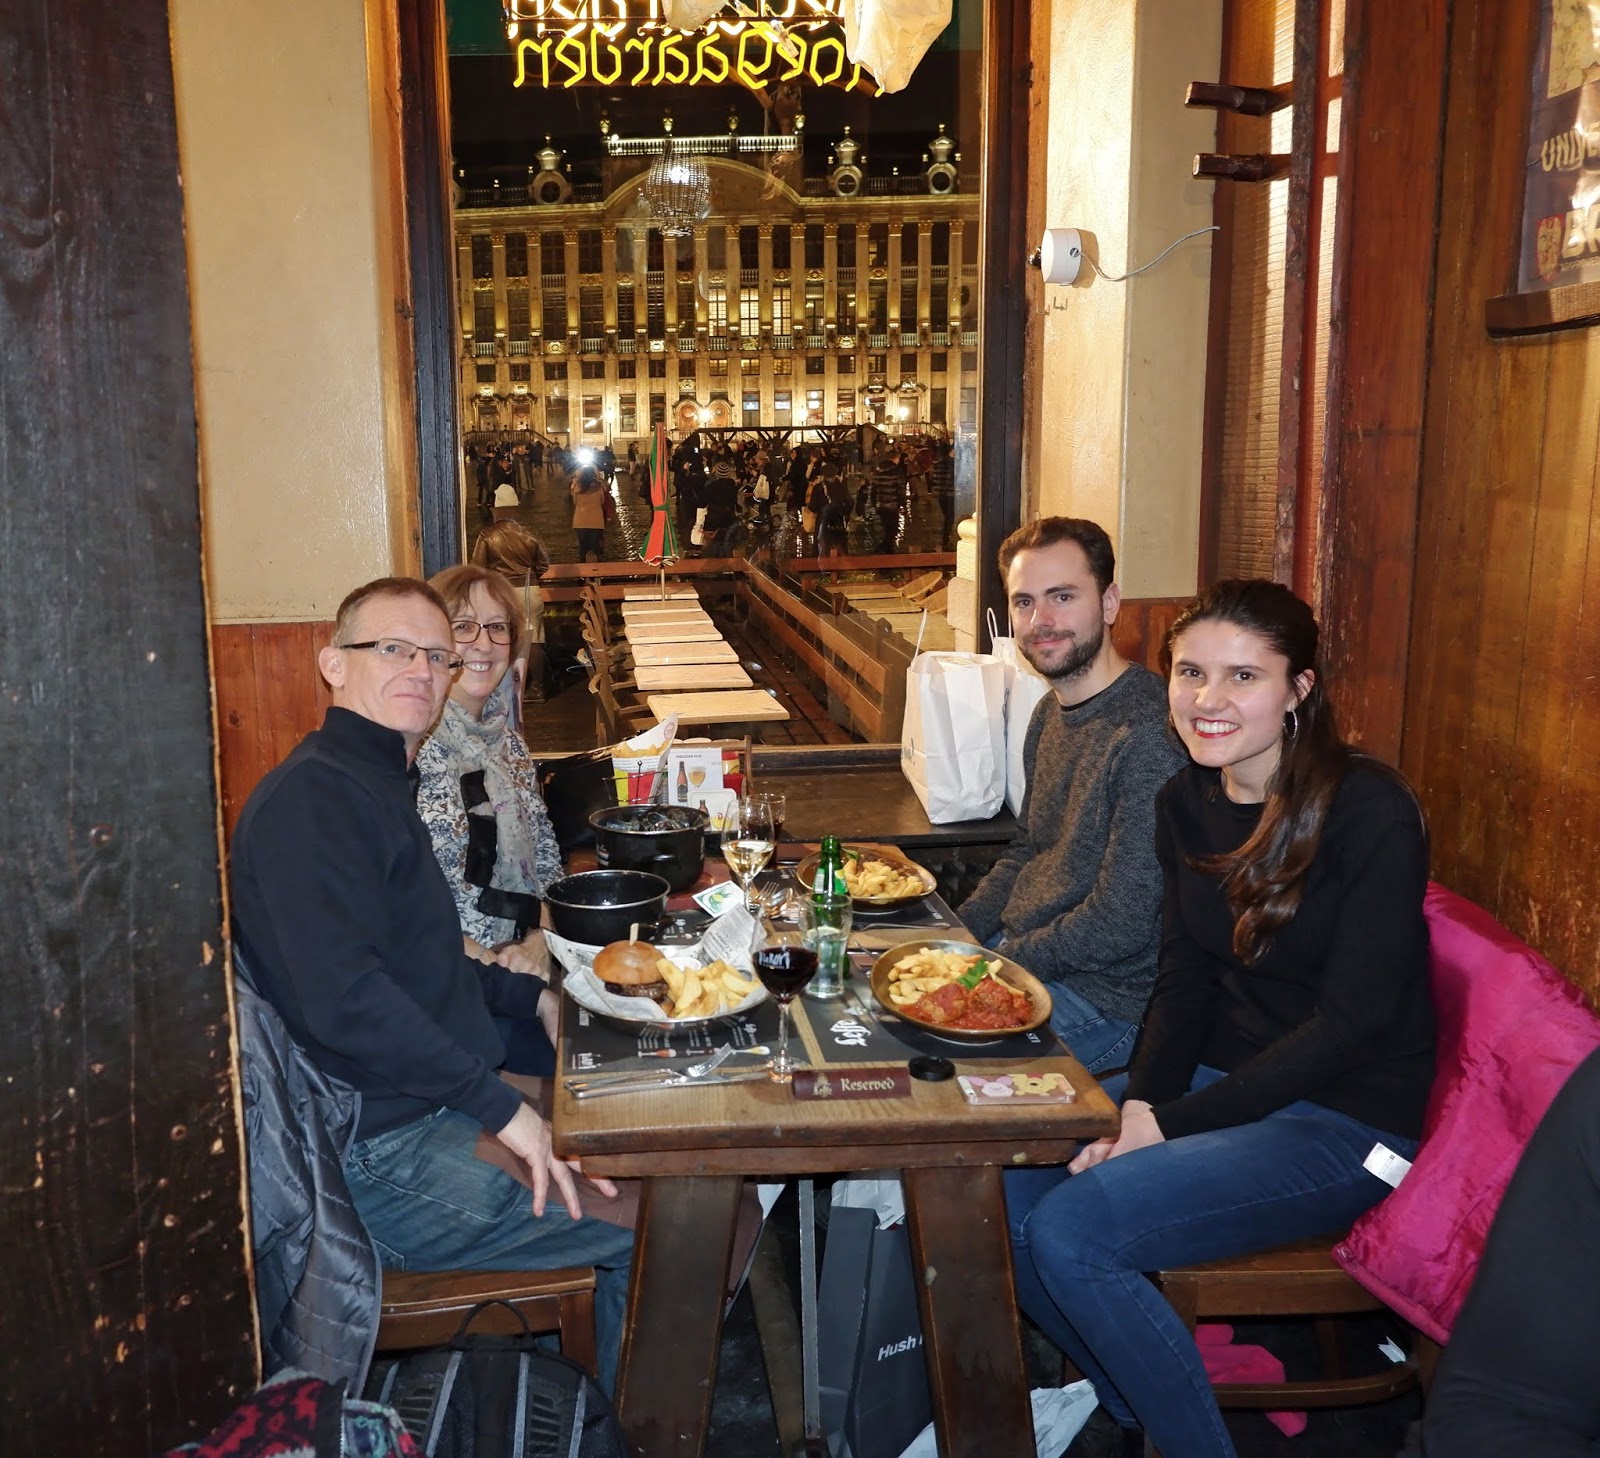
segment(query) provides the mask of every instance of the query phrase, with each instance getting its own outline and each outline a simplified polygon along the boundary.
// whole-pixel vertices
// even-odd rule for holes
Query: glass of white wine
[[[750,887],[756,876],[771,861],[775,848],[775,836],[771,807],[762,800],[746,797],[729,808],[722,839],[722,852],[731,872],[743,890],[745,910],[753,914],[760,914],[752,902]]]

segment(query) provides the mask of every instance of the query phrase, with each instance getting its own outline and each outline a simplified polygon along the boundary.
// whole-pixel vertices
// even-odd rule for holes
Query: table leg
[[[737,1175],[646,1179],[639,1211],[617,1390],[617,1415],[633,1452],[643,1458],[700,1458],[708,1428],[726,1293],[726,1282],[743,1180]]]
[[[909,1169],[903,1172],[911,1248],[918,1289],[940,1458],[978,1458],[1033,1452],[1031,1409],[1024,1364],[1000,1169],[992,1166]]]

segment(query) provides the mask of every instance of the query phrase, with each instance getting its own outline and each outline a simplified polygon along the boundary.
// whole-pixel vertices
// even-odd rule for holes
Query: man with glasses
[[[596,1267],[601,1380],[609,1384],[616,1358],[632,1233],[582,1213],[571,1167],[553,1156],[549,1126],[497,1072],[505,1056],[494,1016],[535,1019],[544,981],[466,956],[454,901],[415,805],[417,747],[436,720],[462,663],[444,603],[429,585],[413,579],[383,578],[351,592],[339,609],[331,645],[317,656],[333,700],[325,719],[252,793],[233,837],[231,880],[236,950],[254,983],[316,1066],[360,1092],[363,1106],[344,1170],[355,1204],[385,1267],[420,1270]],[[485,1152],[517,1167],[534,1192],[531,1215],[525,1185],[475,1152],[482,1132],[494,1137]],[[593,1181],[603,1195],[616,1193],[606,1180]],[[552,1181],[561,1199],[545,1204]]]

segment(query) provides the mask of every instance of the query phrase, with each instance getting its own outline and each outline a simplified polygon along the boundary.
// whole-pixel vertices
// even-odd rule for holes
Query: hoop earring
[[[1286,715],[1287,722],[1284,729],[1284,738],[1291,741],[1297,737],[1298,731],[1298,721],[1297,708],[1291,708]]]

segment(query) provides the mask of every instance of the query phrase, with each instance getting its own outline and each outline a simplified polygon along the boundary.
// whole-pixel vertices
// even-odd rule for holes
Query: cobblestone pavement
[[[571,526],[571,501],[565,476],[547,472],[536,475],[532,489],[523,493],[517,516],[538,536],[554,562],[570,563],[578,561],[576,538]],[[621,561],[637,557],[648,535],[650,512],[631,479],[624,475],[611,488],[618,512],[606,529],[605,550],[606,560]],[[945,543],[943,518],[933,498],[925,494],[909,501],[909,522],[904,522],[897,544],[899,551],[934,551],[953,548],[953,542]],[[781,508],[774,508],[770,527],[750,526],[750,539],[754,542],[773,535],[779,556],[793,556],[797,524],[787,521]],[[865,518],[852,524],[851,552],[876,551],[877,517],[870,509]],[[467,511],[468,546],[492,517],[489,511],[469,503]]]

